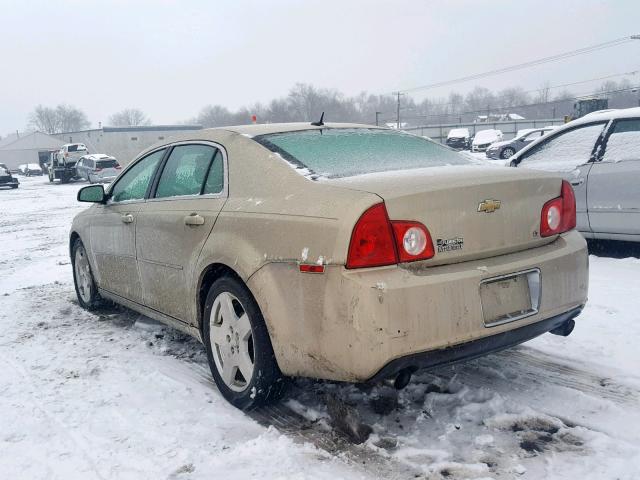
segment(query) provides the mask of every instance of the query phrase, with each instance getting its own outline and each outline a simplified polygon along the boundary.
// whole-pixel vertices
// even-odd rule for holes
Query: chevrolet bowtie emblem
[[[479,212],[492,213],[497,210],[501,208],[501,201],[493,199],[488,199],[479,203],[477,211]]]

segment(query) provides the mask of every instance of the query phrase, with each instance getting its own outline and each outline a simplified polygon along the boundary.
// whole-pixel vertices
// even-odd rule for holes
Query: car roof
[[[355,128],[380,129],[389,130],[389,127],[384,127],[352,123],[326,123],[322,126],[315,126],[308,122],[297,122],[293,123],[283,123],[261,124],[230,126],[220,127],[211,130],[225,130],[252,137],[266,134],[281,133],[294,131],[311,130],[316,130],[332,128]]]
[[[611,109],[593,112],[586,115],[578,119],[572,121],[567,124],[573,126],[584,123],[589,123],[597,121],[606,121],[614,119],[640,117],[640,107],[631,107],[633,108],[619,109]]]
[[[115,161],[115,157],[109,155],[103,154],[88,154],[90,155],[85,155],[83,158],[94,160],[97,160],[114,159]]]

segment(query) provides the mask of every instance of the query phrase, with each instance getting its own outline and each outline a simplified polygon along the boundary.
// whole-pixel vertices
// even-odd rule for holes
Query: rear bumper
[[[4,178],[0,178],[0,187],[5,187],[19,185],[19,182],[17,178],[12,177],[8,179]]]
[[[342,266],[327,266],[324,274],[300,274],[297,264],[275,263],[265,265],[247,281],[265,318],[279,366],[285,375],[313,377],[362,383],[378,376],[381,371],[386,375],[407,358],[427,356],[430,352],[457,351],[458,345],[473,344],[472,351],[460,354],[460,358],[471,358],[492,351],[492,345],[502,339],[498,348],[505,348],[554,328],[565,313],[574,311],[586,303],[588,286],[588,255],[584,238],[575,229],[544,246],[483,259],[438,266],[412,264],[349,271]],[[493,326],[485,325],[480,289],[482,281],[530,269],[540,270],[540,310],[523,318]],[[426,360],[427,366],[458,359],[457,354],[447,353],[439,360]],[[499,335],[532,325],[525,336]]]
[[[394,376],[400,371],[408,368],[414,370],[429,368],[473,359],[518,345],[557,328],[579,315],[584,307],[580,306],[563,313],[535,323],[487,337],[441,349],[413,354],[393,360],[387,364],[367,381],[374,383]]]

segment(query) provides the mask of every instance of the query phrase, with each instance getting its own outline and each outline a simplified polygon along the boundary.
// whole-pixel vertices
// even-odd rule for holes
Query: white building
[[[38,164],[41,158],[45,161],[48,159],[50,151],[59,149],[65,142],[45,133],[39,132],[32,132],[23,134],[18,133],[10,135],[0,140],[0,163],[5,163],[10,170],[16,170],[20,164],[34,163]]]
[[[199,125],[157,125],[153,126],[117,127],[109,127],[73,132],[69,132],[53,135],[64,143],[84,143],[90,153],[101,153],[113,156],[124,166],[131,162],[141,151],[156,143],[178,134],[197,131],[203,128]]]

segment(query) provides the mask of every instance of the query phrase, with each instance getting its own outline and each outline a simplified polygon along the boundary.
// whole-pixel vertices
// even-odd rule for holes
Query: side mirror
[[[81,188],[78,192],[77,197],[78,202],[101,203],[105,203],[107,199],[102,185],[92,185]]]

